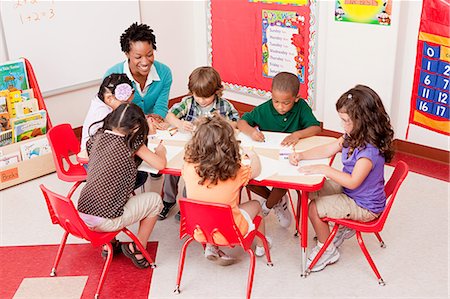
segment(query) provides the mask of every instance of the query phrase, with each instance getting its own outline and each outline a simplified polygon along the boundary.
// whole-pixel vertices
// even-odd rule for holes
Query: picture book
[[[36,112],[28,114],[22,117],[18,117],[10,120],[11,125],[13,132],[13,142],[17,142],[28,139],[38,136],[46,134],[46,127],[47,119],[45,110],[40,110]]]
[[[0,132],[2,132],[11,129],[10,122],[10,117],[8,112],[7,111],[5,112],[0,112]]]
[[[21,95],[22,100],[24,101],[34,98],[34,92],[32,88],[26,90],[22,90]]]
[[[21,92],[20,90],[16,90],[16,91],[9,92],[9,93],[6,99],[8,111],[10,115],[10,118],[15,118],[16,116],[16,109],[15,107],[17,103],[22,102]]]
[[[21,59],[14,61],[8,61],[0,64],[0,90],[4,90],[7,89],[11,91],[18,90],[25,90],[29,88],[29,84],[26,69],[25,63],[23,59]]]
[[[37,99],[33,98],[25,100],[24,100],[15,104],[15,107],[16,117],[21,117],[31,113],[36,112],[39,110]]]
[[[7,107],[7,103],[6,96],[4,96],[0,95],[0,113],[4,112],[8,112]]]
[[[47,138],[38,138],[40,139],[33,140],[20,145],[21,154],[24,161],[27,160],[40,156],[47,154],[51,152],[51,149],[49,144]]]
[[[0,147],[3,146],[7,145],[12,143],[12,129],[5,131],[0,131]]]
[[[20,152],[17,151],[12,153],[0,156],[0,167],[4,167],[17,163],[21,161],[20,156]]]

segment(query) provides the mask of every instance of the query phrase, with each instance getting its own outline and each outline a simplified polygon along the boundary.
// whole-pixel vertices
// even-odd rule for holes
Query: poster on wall
[[[300,79],[300,96],[313,106],[315,89],[316,18],[314,14],[316,7],[315,0],[278,1],[262,0],[258,1],[248,0],[232,0],[228,1],[210,0],[209,5],[209,62],[220,74],[226,89],[242,93],[269,97],[272,79],[278,72],[285,71],[293,73]]]
[[[392,0],[336,0],[335,5],[335,21],[350,22],[390,26],[391,22]]]
[[[424,0],[423,3],[421,19],[419,30],[414,78],[413,85],[409,123],[414,124],[445,135],[450,135],[450,35],[450,3],[438,0]],[[406,136],[408,138],[409,125]]]

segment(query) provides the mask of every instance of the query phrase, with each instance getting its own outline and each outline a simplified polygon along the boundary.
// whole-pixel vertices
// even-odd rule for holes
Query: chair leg
[[[136,236],[126,228],[123,228],[122,231],[130,237],[136,245],[141,252],[142,254],[149,263],[151,268],[156,268],[156,265],[146,249],[144,247]]]
[[[385,248],[386,248],[386,246],[379,233],[377,232],[373,233],[375,234],[377,238],[380,243],[380,247]]]
[[[188,246],[194,239],[193,237],[189,237],[185,242],[182,247],[182,249],[180,253],[178,269],[178,273],[177,278],[176,287],[174,291],[174,293],[180,293],[180,287],[184,265],[185,260],[186,252]]]
[[[245,298],[250,299],[251,297],[252,287],[254,274],[255,266],[255,256],[253,251],[250,247],[247,251],[249,253],[250,257],[250,264],[248,276],[247,291],[247,297]],[[266,252],[267,254],[267,251]]]
[[[338,223],[337,225],[336,223],[335,225],[329,236],[323,246],[315,257],[306,271],[306,275],[309,275],[311,271],[311,270],[315,265],[325,251],[329,245],[333,240],[336,234],[339,227]]]
[[[271,260],[269,245],[267,241],[267,240],[263,234],[258,231],[256,231],[256,234],[258,238],[260,238],[263,243],[265,251],[265,253],[267,261],[267,265],[271,267],[273,266],[273,264]]]
[[[375,274],[377,276],[379,285],[385,286],[385,283],[382,278],[370,255],[365,245],[361,235],[361,232],[357,231],[356,230],[356,235],[358,242],[358,243],[366,258]]]
[[[113,250],[112,245],[109,241],[106,245],[107,245],[108,254],[106,260],[105,264],[103,268],[99,283],[98,284],[97,289],[95,295],[95,299],[99,298],[100,293],[104,283],[106,279],[106,276],[108,272],[112,261],[113,255]]]
[[[70,199],[74,192],[82,182],[83,181],[79,181],[75,183],[69,191],[68,196],[67,194],[67,198],[69,198]]]
[[[55,259],[54,264],[51,271],[50,276],[54,277],[56,274],[57,267],[61,258],[62,254],[64,250],[69,233],[66,231],[65,231],[59,246],[57,254]]]

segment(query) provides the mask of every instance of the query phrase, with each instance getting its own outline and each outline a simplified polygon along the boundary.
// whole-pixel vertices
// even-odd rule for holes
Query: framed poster
[[[438,0],[424,0],[423,5],[417,47],[416,61],[413,85],[409,123],[414,124],[445,135],[450,135],[450,22],[450,3]]]
[[[272,79],[278,72],[285,71],[293,73],[299,78],[300,86],[300,96],[312,106],[315,90],[315,85],[316,19],[314,14],[316,7],[316,1],[298,0],[285,1],[249,0],[209,0],[209,23],[209,63],[220,73],[226,89],[234,91],[262,96],[270,94],[271,83]]]

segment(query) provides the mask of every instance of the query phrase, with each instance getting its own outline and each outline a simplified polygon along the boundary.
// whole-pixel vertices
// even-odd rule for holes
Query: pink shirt
[[[251,168],[248,166],[243,166],[239,169],[235,178],[224,181],[218,181],[217,185],[209,185],[207,180],[203,186],[198,184],[200,178],[195,170],[195,165],[190,163],[185,162],[182,171],[182,175],[186,185],[187,197],[192,199],[209,202],[227,204],[231,206],[235,223],[244,236],[248,230],[248,223],[240,211],[238,206],[241,187],[247,184],[251,175]],[[226,245],[227,243],[226,239],[220,234],[214,237],[215,242],[220,245]],[[197,241],[202,242],[206,241],[206,240],[202,232],[196,232],[194,237]]]

